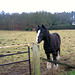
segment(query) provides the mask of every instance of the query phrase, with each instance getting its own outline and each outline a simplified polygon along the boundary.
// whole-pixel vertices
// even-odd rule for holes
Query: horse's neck
[[[46,37],[45,36],[44,43],[49,44],[50,44],[51,36],[51,34],[49,32],[48,35]]]

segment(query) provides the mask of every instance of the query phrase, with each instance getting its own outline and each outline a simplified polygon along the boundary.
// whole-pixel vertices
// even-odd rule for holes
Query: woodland
[[[68,28],[67,26],[71,26],[72,24],[72,17],[75,13],[75,12],[71,11],[73,12],[68,12],[54,13],[43,11],[35,12],[25,13],[27,12],[17,13],[13,13],[9,14],[11,13],[6,13],[3,11],[1,12],[0,13],[0,30],[34,30],[38,27],[37,26],[42,24],[46,25],[49,30],[51,27],[55,27],[56,28],[57,26],[57,29],[66,28]],[[75,28],[75,26],[73,27],[72,28]],[[70,28],[72,27],[69,27]]]

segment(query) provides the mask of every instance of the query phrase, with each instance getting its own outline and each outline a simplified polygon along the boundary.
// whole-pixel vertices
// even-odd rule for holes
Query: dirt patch
[[[24,63],[19,63],[11,65],[1,66],[0,67],[0,75],[29,75],[29,66],[27,62],[22,62]]]
[[[1,66],[0,67],[0,75],[29,75],[30,74],[29,70],[29,66],[28,62],[22,62],[24,63],[19,63],[11,65]],[[40,61],[41,66],[40,70],[41,68],[41,75],[59,75],[63,73],[65,74],[67,71],[71,71],[73,69],[67,68],[69,67],[59,65],[59,68],[57,70],[53,68],[49,69],[49,71],[46,67],[47,63],[46,61]],[[33,66],[31,62],[31,69],[32,74],[30,75],[33,75],[33,67],[32,66]],[[53,67],[53,64],[52,65]]]

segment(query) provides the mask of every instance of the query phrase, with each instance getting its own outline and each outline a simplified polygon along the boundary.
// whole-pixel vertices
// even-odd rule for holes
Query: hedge
[[[49,30],[54,30],[65,29],[75,29],[75,25],[53,25],[55,26],[51,26],[50,25]]]

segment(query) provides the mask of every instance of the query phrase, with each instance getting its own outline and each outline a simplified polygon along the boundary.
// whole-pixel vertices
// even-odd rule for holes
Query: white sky
[[[6,13],[10,12],[8,13],[16,13],[29,12],[43,11],[52,12],[52,13],[57,12],[64,12],[64,11],[68,12],[75,11],[75,0],[0,0],[0,12],[3,11],[7,12]]]

